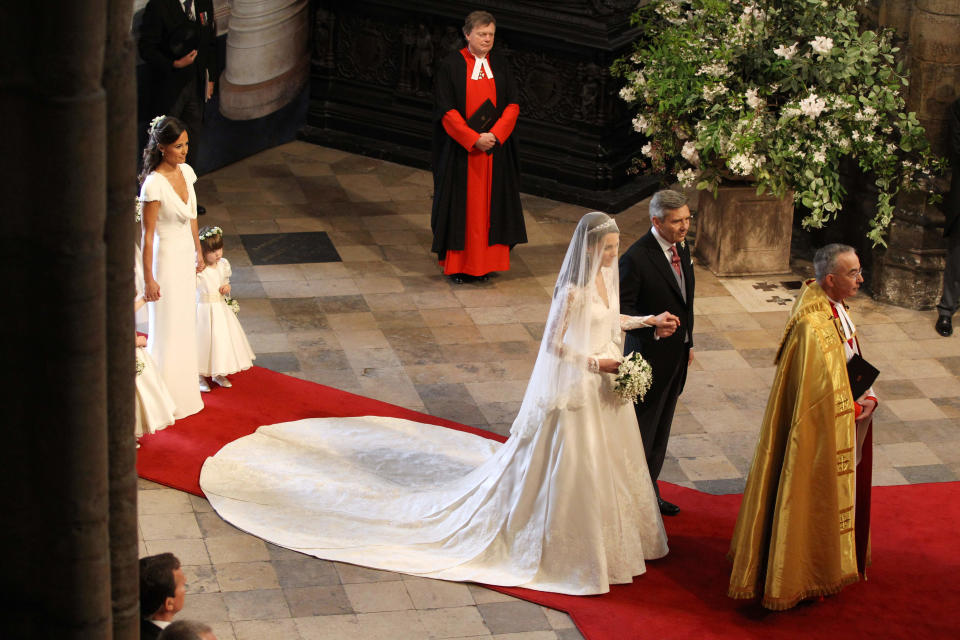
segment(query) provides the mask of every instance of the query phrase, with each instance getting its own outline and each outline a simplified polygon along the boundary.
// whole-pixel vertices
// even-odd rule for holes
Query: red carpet
[[[617,586],[603,596],[575,597],[511,588],[495,589],[569,613],[587,639],[840,638],[910,638],[914,640],[957,637],[960,626],[960,559],[954,538],[960,519],[960,482],[875,488],[872,523],[873,562],[868,581],[851,585],[835,596],[778,613],[769,612],[752,603],[731,600],[725,596],[730,566],[724,558],[740,501],[739,495],[715,496],[664,484],[664,496],[683,507],[680,516],[665,519],[670,543],[670,555],[648,565],[648,571],[631,585]],[[308,417],[365,415],[384,415],[413,419],[476,433],[500,440],[504,438],[445,420],[255,367],[231,378],[234,388],[203,395],[207,409],[143,440],[138,459],[139,476],[202,496],[197,481],[203,461],[226,443],[254,431],[258,426]]]

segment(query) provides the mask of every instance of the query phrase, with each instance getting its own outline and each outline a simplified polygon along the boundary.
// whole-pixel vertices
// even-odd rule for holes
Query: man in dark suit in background
[[[143,12],[138,46],[141,57],[149,66],[151,87],[144,88],[152,95],[150,116],[164,115],[178,117],[187,125],[190,145],[188,162],[195,166],[203,122],[204,103],[212,97],[219,70],[213,5],[211,0],[149,0]]]
[[[142,640],[155,640],[166,626],[170,625],[174,617],[184,606],[186,586],[186,579],[178,559],[171,553],[165,553],[141,558],[139,562],[140,583],[139,588],[141,621],[140,636]]]
[[[657,482],[664,460],[677,399],[683,389],[689,364],[692,360],[694,307],[694,272],[685,238],[690,226],[691,217],[685,194],[670,190],[656,192],[650,203],[651,229],[625,252],[619,260],[621,313],[628,315],[648,315],[653,311],[665,310],[679,318],[679,328],[671,335],[662,338],[653,328],[634,329],[626,333],[624,353],[638,352],[652,365],[653,381],[644,401],[635,407],[650,474],[657,492],[662,515],[677,515],[679,507],[660,498]]]
[[[942,297],[938,305],[938,318],[935,327],[940,336],[949,337],[953,332],[952,317],[960,306],[960,98],[949,107],[948,120],[948,128],[947,153],[952,169],[951,189],[945,197],[943,208],[945,215],[944,233],[947,253],[943,281]]]

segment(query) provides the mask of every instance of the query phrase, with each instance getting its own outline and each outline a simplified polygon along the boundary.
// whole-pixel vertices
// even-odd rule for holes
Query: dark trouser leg
[[[195,84],[191,82],[186,85],[166,115],[174,116],[180,119],[186,124],[189,138],[189,147],[187,161],[191,166],[195,167],[199,152],[203,125],[203,103],[200,99],[199,93]]]
[[[663,381],[661,385],[654,384],[648,393],[646,402],[635,406],[638,423],[643,442],[647,464],[658,498],[660,493],[657,481],[663,465],[677,400],[684,382],[687,365],[686,349],[672,371],[654,372],[654,380],[659,374]]]
[[[941,300],[937,307],[940,316],[952,317],[960,305],[960,230],[954,230],[952,234],[946,238],[947,242],[947,251],[946,262],[943,279],[943,287]]]

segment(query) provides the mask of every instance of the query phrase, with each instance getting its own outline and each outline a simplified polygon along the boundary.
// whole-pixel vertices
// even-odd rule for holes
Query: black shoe
[[[480,282],[488,282],[490,278],[489,274],[484,274],[484,275],[477,277],[476,280]]]
[[[942,336],[947,337],[951,336],[953,331],[952,324],[952,320],[950,316],[941,315],[938,319],[935,325],[936,331]]]
[[[205,215],[206,213],[206,209],[203,205],[198,205],[197,208],[197,214],[200,215]]]
[[[464,274],[451,274],[449,277],[452,282],[459,285],[465,283],[465,278]]]
[[[660,511],[662,515],[667,516],[675,516],[680,512],[680,508],[676,505],[660,498],[658,498],[658,502]]]

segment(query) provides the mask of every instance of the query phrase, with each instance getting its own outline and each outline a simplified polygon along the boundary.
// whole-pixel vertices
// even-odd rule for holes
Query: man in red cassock
[[[495,19],[489,12],[475,11],[467,16],[463,30],[468,46],[449,55],[441,64],[435,80],[435,126],[433,146],[434,195],[431,224],[434,235],[432,251],[436,253],[445,273],[458,283],[475,278],[485,279],[491,272],[508,270],[512,246],[527,241],[519,193],[519,168],[517,145],[513,133],[519,113],[517,90],[507,62],[500,55],[491,55],[496,29]],[[489,125],[476,130],[468,122],[489,99]]]

